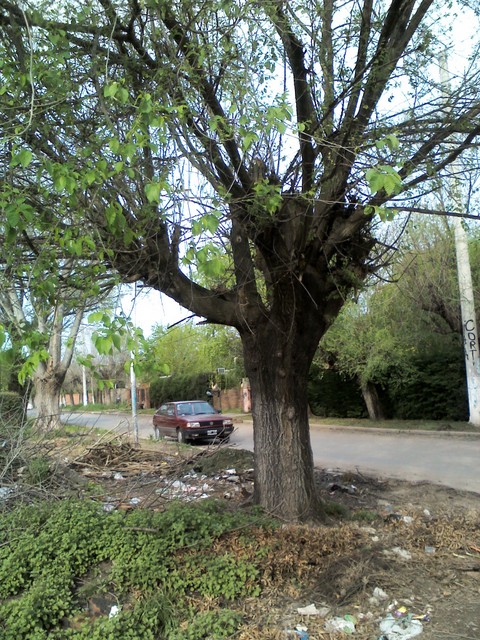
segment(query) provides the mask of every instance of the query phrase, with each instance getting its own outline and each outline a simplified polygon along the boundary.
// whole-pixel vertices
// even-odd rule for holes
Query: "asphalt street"
[[[338,427],[330,427],[311,425],[311,439],[315,465],[322,468],[337,469],[343,471],[358,471],[367,475],[375,475],[413,481],[427,481],[460,490],[480,492],[480,434],[468,434],[462,435],[440,432],[418,433]],[[75,413],[62,415],[62,422],[123,432],[133,438],[134,432],[132,417],[127,414],[114,414]],[[253,431],[251,422],[239,418],[235,423],[235,431],[231,439],[231,446],[253,450]],[[137,419],[139,439],[153,438],[152,415],[139,415]]]

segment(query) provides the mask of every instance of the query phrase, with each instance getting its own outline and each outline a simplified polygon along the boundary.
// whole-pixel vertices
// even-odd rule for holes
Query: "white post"
[[[84,364],[82,367],[82,372],[83,392],[83,406],[87,406],[88,404],[88,396],[87,385],[86,368]]]
[[[478,336],[470,262],[469,255],[467,234],[461,217],[454,217],[454,232],[461,311],[467,386],[469,409],[469,421],[473,426],[480,427],[480,361],[478,351]],[[453,184],[449,191],[456,210],[460,214],[465,211],[458,179],[460,168],[456,162],[452,166],[453,171],[452,180]],[[440,66],[442,84],[445,90],[449,90],[449,81],[447,56],[445,51],[441,57]]]
[[[134,430],[134,444],[138,445],[139,441],[138,425],[137,408],[137,396],[136,379],[136,375],[134,367],[134,353],[131,354],[132,360],[130,367],[131,394],[132,419]]]
[[[478,351],[478,335],[470,265],[468,249],[468,238],[460,218],[455,218],[454,227],[458,277],[460,296],[465,358],[469,408],[469,422],[476,427],[480,427],[480,361]]]

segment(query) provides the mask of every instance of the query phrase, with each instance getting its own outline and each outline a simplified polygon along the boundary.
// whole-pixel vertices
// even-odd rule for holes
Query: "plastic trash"
[[[326,621],[325,625],[325,629],[330,632],[341,631],[348,634],[351,634],[355,632],[355,625],[356,621],[355,617],[350,615],[346,615],[345,617],[335,617]]]
[[[297,610],[298,614],[302,615],[311,616],[320,615],[320,611],[316,608],[315,604],[310,604],[309,606],[297,608]]]
[[[379,603],[388,599],[388,594],[380,588],[376,587],[373,591],[372,595],[369,599],[369,603],[372,605],[378,605],[381,604]]]
[[[385,619],[380,622],[380,629],[383,635],[377,640],[409,640],[419,635],[423,632],[423,624],[418,620],[411,619],[411,616],[407,616],[401,619],[397,619],[393,615],[388,614]]]
[[[411,560],[412,557],[410,552],[407,551],[399,547],[393,547],[391,551],[396,555],[401,558],[405,560]]]
[[[2,500],[6,500],[13,492],[13,490],[11,488],[7,487],[0,487],[0,499]]]
[[[289,638],[293,638],[295,640],[308,640],[309,636],[307,632],[307,627],[306,627],[302,625],[297,625],[295,629],[291,630],[287,630],[286,633],[287,633]]]

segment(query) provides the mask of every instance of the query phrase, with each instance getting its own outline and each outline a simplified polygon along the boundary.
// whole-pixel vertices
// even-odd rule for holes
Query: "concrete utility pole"
[[[131,355],[132,361],[130,367],[131,396],[131,405],[133,426],[134,436],[134,444],[138,445],[139,441],[138,419],[137,414],[137,394],[136,375],[134,365],[134,356],[133,351]]]
[[[135,360],[135,354],[133,350],[131,353],[130,375],[131,391],[131,403],[132,417],[134,436],[134,444],[139,445],[139,434],[137,410],[137,387],[135,367],[134,368]],[[134,287],[133,312],[134,316],[134,323],[136,326],[136,310],[137,288],[137,282],[135,282]]]
[[[480,360],[478,350],[478,335],[470,264],[467,233],[462,218],[456,216],[453,221],[457,264],[457,273],[459,288],[463,334],[469,409],[469,421],[473,426],[480,427]],[[458,163],[452,163],[452,185],[449,189],[449,194],[454,204],[455,210],[459,213],[464,213],[465,209],[461,193],[458,177],[460,170]],[[440,59],[441,79],[446,95],[450,94],[447,56],[445,51]]]
[[[82,375],[83,395],[83,406],[87,406],[88,404],[88,395],[87,386],[86,369],[85,365],[82,365]]]

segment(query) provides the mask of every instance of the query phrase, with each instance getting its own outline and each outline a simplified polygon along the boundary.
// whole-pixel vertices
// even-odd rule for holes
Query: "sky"
[[[140,291],[134,296],[133,290],[123,295],[121,304],[123,312],[130,318],[134,324],[142,329],[145,337],[149,337],[156,325],[168,326],[188,317],[192,315],[190,311],[182,307],[177,303],[171,299],[155,290],[150,289],[146,292]]]

